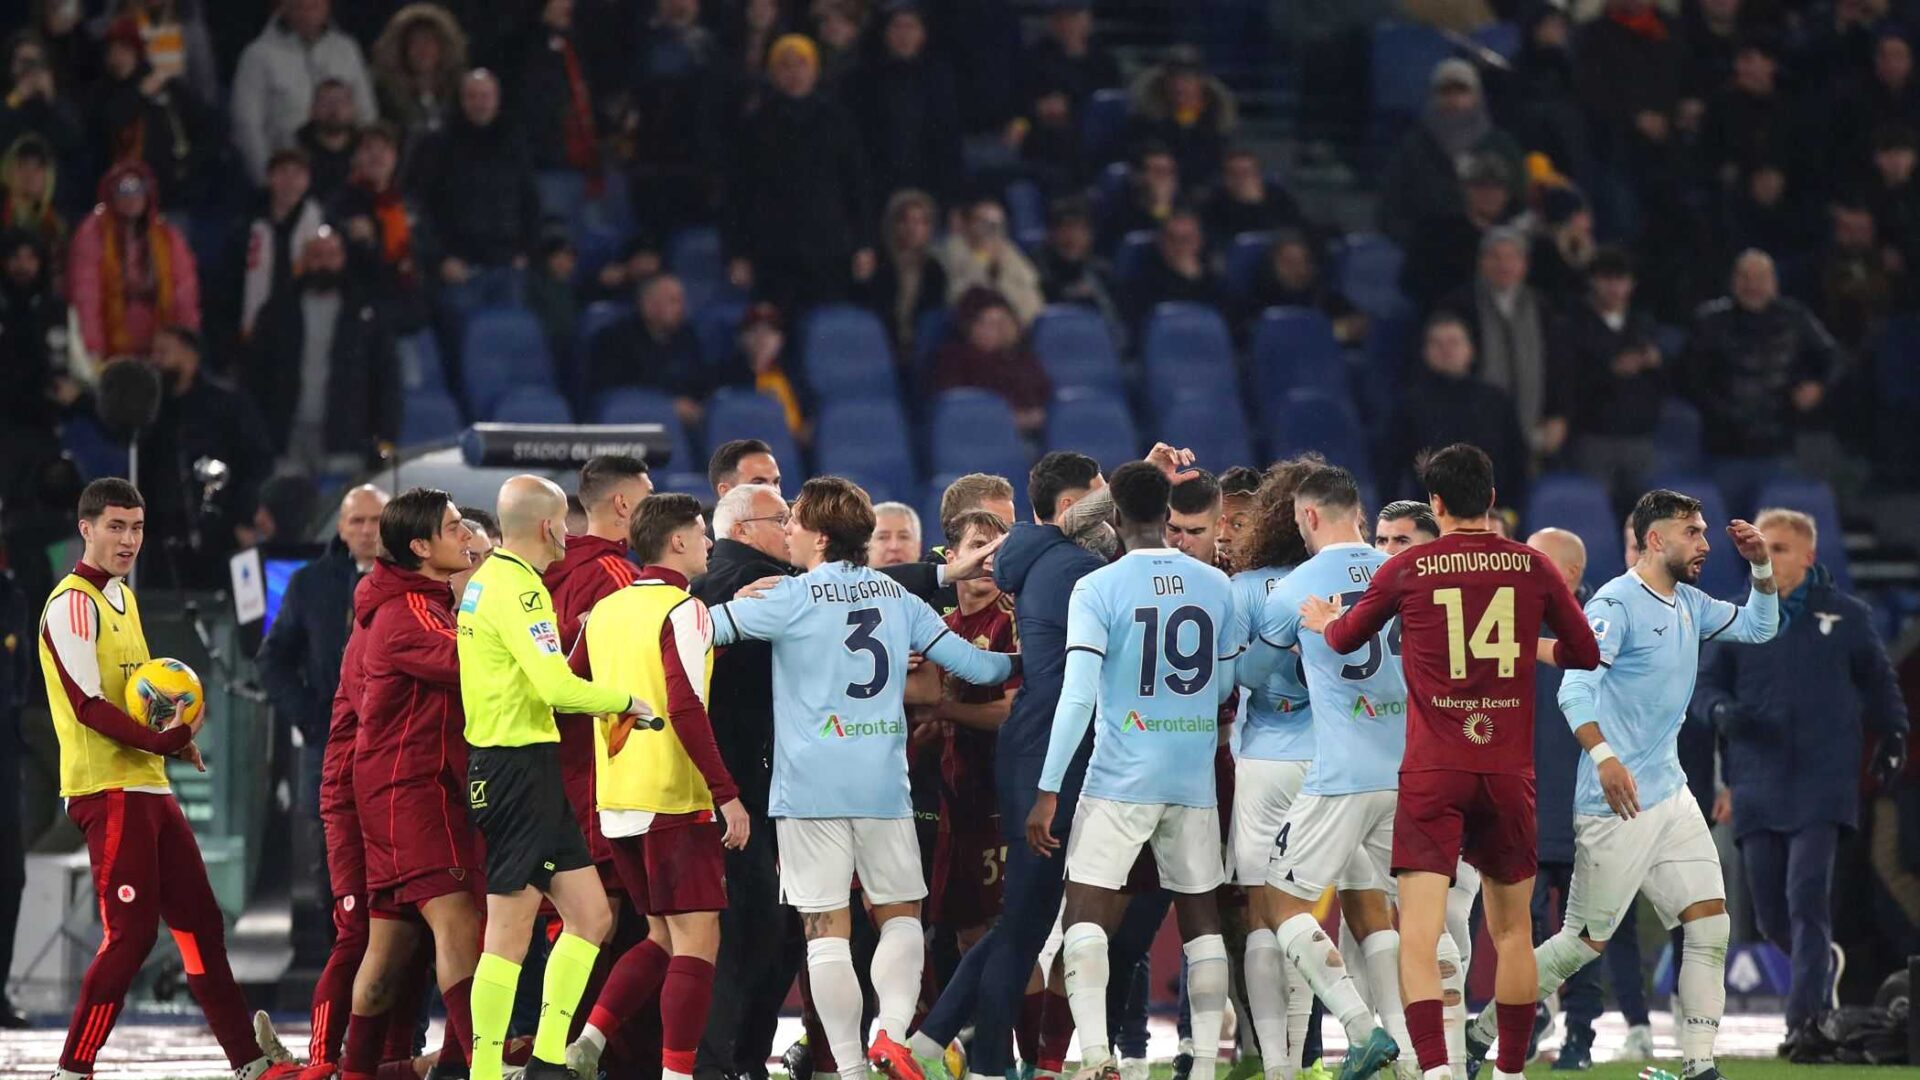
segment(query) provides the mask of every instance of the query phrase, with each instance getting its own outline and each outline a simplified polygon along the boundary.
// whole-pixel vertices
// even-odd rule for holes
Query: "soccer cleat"
[[[1252,1054],[1243,1054],[1235,1060],[1224,1080],[1253,1080],[1264,1077],[1266,1070],[1263,1060],[1260,1056]]]
[[[524,1080],[574,1080],[574,1075],[566,1064],[550,1062],[534,1057],[529,1059],[522,1073]]]
[[[1304,1066],[1297,1075],[1299,1080],[1335,1080],[1334,1074],[1326,1064],[1324,1058],[1314,1060],[1312,1064]]]
[[[795,1041],[781,1055],[782,1064],[791,1080],[811,1080],[814,1071],[811,1054],[808,1044],[807,1037],[804,1033]]]
[[[324,1080],[335,1075],[339,1069],[337,1063],[331,1062],[322,1062],[308,1065],[301,1069],[297,1075],[300,1080]]]
[[[941,1059],[941,1064],[947,1077],[957,1080],[964,1080],[968,1075],[968,1049],[962,1038],[956,1037],[944,1048]]]
[[[1006,1073],[1007,1080],[1034,1080],[1037,1074],[1035,1066],[1025,1062],[1009,1066]],[[927,1063],[923,1060],[923,1073],[928,1070]],[[933,1075],[930,1071],[929,1078]]]
[[[1125,1059],[1120,1063],[1119,1070],[1120,1080],[1149,1080],[1151,1069],[1150,1062],[1145,1059]],[[1174,1067],[1178,1069],[1178,1061],[1176,1057]]]
[[[1361,1044],[1349,1048],[1342,1061],[1337,1080],[1366,1080],[1379,1070],[1392,1064],[1399,1056],[1400,1048],[1390,1034],[1382,1027],[1375,1027]]]
[[[881,1030],[875,1034],[868,1056],[869,1064],[891,1080],[927,1080],[921,1065],[909,1049]]]
[[[565,1051],[565,1066],[577,1080],[595,1080],[599,1074],[600,1061],[604,1048],[583,1037],[568,1045]]]
[[[1178,1044],[1177,1051],[1172,1063],[1172,1080],[1190,1080],[1195,1059],[1194,1047],[1191,1038],[1181,1038]],[[1140,1080],[1145,1080],[1144,1072]],[[1142,1058],[1142,1065],[1146,1064]]]
[[[1622,1061],[1643,1061],[1652,1060],[1655,1056],[1655,1048],[1649,1025],[1641,1024],[1629,1028],[1620,1053],[1615,1060]]]
[[[1591,1030],[1571,1032],[1563,1044],[1552,1066],[1553,1071],[1583,1071],[1591,1069],[1594,1065],[1592,1050],[1593,1036]]]
[[[1073,1080],[1121,1080],[1121,1073],[1119,1067],[1110,1059],[1101,1065],[1084,1067],[1074,1074]]]
[[[335,1074],[335,1066],[332,1062],[313,1066],[303,1066],[295,1062],[268,1063],[264,1070],[250,1076],[246,1076],[249,1066],[233,1072],[236,1077],[243,1077],[247,1080],[322,1080]]]
[[[292,1064],[295,1060],[278,1036],[270,1017],[265,1011],[256,1011],[252,1016],[253,1030],[257,1045],[263,1055],[274,1064]]]
[[[1465,1034],[1466,1048],[1470,1075],[1477,1073],[1479,1064],[1488,1058],[1493,1049],[1494,1044],[1492,1040],[1486,1040],[1479,1036],[1477,1021],[1467,1024]]]
[[[1402,1057],[1394,1062],[1393,1071],[1395,1080],[1421,1080],[1424,1075],[1418,1064],[1417,1060],[1409,1057]]]

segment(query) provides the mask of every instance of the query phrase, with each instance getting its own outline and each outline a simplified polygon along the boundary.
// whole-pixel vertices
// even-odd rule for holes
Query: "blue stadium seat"
[[[1875,401],[1874,440],[1877,478],[1885,482],[1911,484],[1920,477],[1920,427],[1913,424],[1913,417],[1920,414],[1920,316],[1896,315],[1888,318],[1875,351],[1873,368]]]
[[[1255,325],[1250,357],[1257,408],[1283,398],[1290,391],[1300,387],[1340,393],[1348,389],[1346,360],[1328,319],[1318,310],[1295,307],[1276,307],[1265,310]]]
[[[710,226],[694,226],[680,229],[672,235],[666,255],[666,267],[685,281],[697,279],[708,282],[725,281],[726,271],[722,240],[718,229]]]
[[[1150,397],[1157,407],[1170,403],[1177,390],[1189,387],[1204,389],[1229,388],[1238,391],[1232,338],[1221,313],[1205,305],[1182,303],[1163,303],[1157,306],[1147,322],[1142,350]]]
[[[802,461],[798,448],[787,425],[785,410],[774,398],[740,388],[725,388],[716,392],[708,401],[705,425],[705,445],[710,449],[733,439],[756,438],[763,440],[773,449],[776,460],[794,474],[803,474]]]
[[[1549,527],[1563,528],[1578,535],[1586,546],[1588,554],[1585,583],[1595,588],[1616,576],[1623,563],[1622,531],[1604,484],[1588,476],[1574,473],[1552,473],[1541,476],[1534,484],[1529,497],[1526,530],[1530,532]]]
[[[573,411],[565,399],[554,389],[534,386],[521,386],[510,389],[496,401],[490,419],[496,422],[534,424],[573,424]]]
[[[1272,243],[1274,234],[1268,231],[1240,233],[1233,237],[1225,258],[1225,276],[1230,293],[1237,297],[1245,297],[1251,294]]]
[[[842,304],[817,308],[807,317],[801,332],[801,369],[815,397],[822,402],[864,398],[898,399],[898,388],[890,345],[883,325],[875,314],[866,308]]]
[[[1154,246],[1157,235],[1154,230],[1143,229],[1127,232],[1114,258],[1115,279],[1123,286],[1132,285],[1143,270],[1148,254]]]
[[[1920,402],[1920,315],[1906,314],[1892,316],[1888,318],[1876,352],[1875,375],[1877,394],[1887,401],[1908,405]]]
[[[1669,397],[1663,401],[1658,423],[1652,437],[1659,450],[1662,467],[1670,471],[1689,473],[1700,470],[1703,460],[1703,429],[1701,415],[1697,409],[1685,400],[1677,397]]]
[[[736,348],[735,339],[748,307],[744,301],[724,300],[711,302],[694,310],[693,323],[701,357],[710,369],[723,367],[732,361]]]
[[[1509,60],[1517,56],[1522,46],[1522,30],[1516,23],[1501,21],[1487,24],[1472,32],[1471,36],[1475,42]]]
[[[430,330],[421,330],[396,340],[396,349],[400,365],[402,391],[407,392],[434,391],[444,394],[447,390],[445,372],[436,335]]]
[[[544,170],[536,174],[536,185],[541,210],[544,215],[571,220],[586,198],[586,181],[583,173],[570,169]]]
[[[944,307],[936,307],[921,313],[915,320],[913,370],[915,384],[909,391],[915,397],[924,397],[933,367],[934,356],[941,346],[956,340],[952,312]]]
[[[1310,450],[1320,452],[1332,463],[1349,469],[1363,482],[1371,481],[1371,469],[1365,438],[1357,412],[1348,396],[1315,389],[1294,389],[1279,402],[1263,405],[1262,410],[1268,422],[1267,435],[1273,457],[1287,457]]]
[[[1053,304],[1043,310],[1032,326],[1032,346],[1057,389],[1081,387],[1118,391],[1122,386],[1123,374],[1110,329],[1104,319],[1088,308],[1070,304]]]
[[[1728,501],[1720,485],[1703,475],[1663,471],[1648,479],[1649,488],[1667,488],[1690,496],[1701,501],[1710,550],[1698,584],[1701,589],[1718,598],[1739,601],[1747,595],[1748,572],[1746,565],[1734,549],[1724,530],[1731,517]]]
[[[1049,451],[1068,450],[1084,453],[1098,461],[1104,470],[1139,456],[1141,443],[1131,412],[1123,400],[1111,392],[1081,388],[1058,391],[1049,410],[1045,444]]]
[[[668,468],[673,471],[698,471],[703,463],[696,457],[688,434],[677,413],[672,395],[663,392],[635,387],[625,387],[611,390],[599,396],[593,404],[592,420],[598,424],[658,423],[667,431],[670,450]]]
[[[930,457],[934,474],[980,471],[1005,475],[1025,474],[1030,463],[1028,450],[1017,432],[1011,410],[1004,398],[985,390],[968,388],[944,391],[936,398],[932,416]]]
[[[596,338],[609,326],[634,310],[631,304],[618,301],[604,300],[591,303],[582,312],[575,326],[573,355],[570,359],[571,375],[565,381],[574,400],[586,411],[585,399],[592,349]]]
[[[1835,585],[1844,590],[1851,590],[1852,582],[1840,517],[1832,490],[1823,480],[1782,477],[1760,487],[1753,513],[1754,517],[1767,508],[1786,508],[1806,513],[1814,518],[1818,535],[1817,544],[1818,561],[1832,573]]]
[[[458,407],[450,395],[443,391],[427,389],[408,393],[403,397],[402,422],[400,442],[403,447],[412,447],[455,437],[464,426]]]
[[[1371,108],[1376,124],[1402,122],[1420,114],[1427,99],[1432,68],[1453,54],[1453,47],[1431,26],[1393,21],[1381,21],[1373,30],[1371,57]]]
[[[1094,91],[1082,109],[1081,128],[1083,150],[1090,161],[1098,163],[1114,160],[1123,152],[1122,137],[1126,126],[1130,104],[1129,91],[1124,88],[1107,88]]]
[[[1011,236],[1024,247],[1044,240],[1046,229],[1046,204],[1043,194],[1033,181],[1021,179],[1009,183],[1004,192],[1004,199],[1007,209]]]
[[[919,492],[906,421],[898,404],[892,400],[842,400],[823,406],[818,418],[818,473],[844,476],[862,485],[876,502],[913,499]]]
[[[1410,313],[1412,306],[1400,290],[1399,281],[1404,255],[1400,248],[1385,236],[1373,233],[1353,233],[1343,238],[1335,248],[1333,275],[1335,288],[1361,310],[1374,317],[1396,317]]]
[[[512,388],[527,386],[554,390],[553,366],[544,332],[538,320],[527,310],[511,306],[476,310],[466,321],[462,361],[465,403],[472,416],[491,416],[498,401]]]
[[[1218,474],[1235,465],[1257,465],[1245,414],[1237,395],[1219,395],[1203,393],[1179,393],[1160,413],[1158,424],[1159,440],[1174,446],[1193,449],[1198,465]]]

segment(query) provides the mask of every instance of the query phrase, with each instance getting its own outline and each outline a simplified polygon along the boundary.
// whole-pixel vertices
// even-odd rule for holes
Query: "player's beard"
[[[1673,580],[1689,584],[1696,584],[1699,578],[1701,567],[1688,557],[1670,556],[1668,562],[1668,569]]]

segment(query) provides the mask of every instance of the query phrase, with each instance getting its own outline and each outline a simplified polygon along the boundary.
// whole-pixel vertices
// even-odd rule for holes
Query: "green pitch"
[[[1726,1080],[1872,1080],[1877,1077],[1886,1080],[1916,1075],[1912,1068],[1857,1065],[1794,1065],[1776,1058],[1721,1058],[1717,1062]],[[1636,1080],[1641,1070],[1650,1065],[1677,1073],[1680,1065],[1675,1061],[1601,1063],[1586,1071],[1554,1072],[1550,1063],[1543,1060],[1529,1065],[1525,1071],[1529,1080],[1549,1080],[1554,1077],[1569,1080]],[[1157,1064],[1152,1071],[1152,1080],[1168,1080],[1172,1075],[1171,1065]],[[1224,1080],[1229,1067],[1222,1065],[1218,1076]],[[1492,1074],[1489,1068],[1482,1074],[1490,1079]],[[1337,1062],[1329,1065],[1337,1069]]]

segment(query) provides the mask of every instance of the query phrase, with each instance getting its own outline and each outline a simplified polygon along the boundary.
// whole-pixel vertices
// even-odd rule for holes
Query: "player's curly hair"
[[[1315,451],[1273,463],[1265,472],[1261,485],[1254,494],[1247,532],[1236,545],[1234,572],[1271,567],[1291,567],[1305,561],[1309,554],[1295,521],[1293,495],[1301,480],[1327,464],[1323,456]]]

